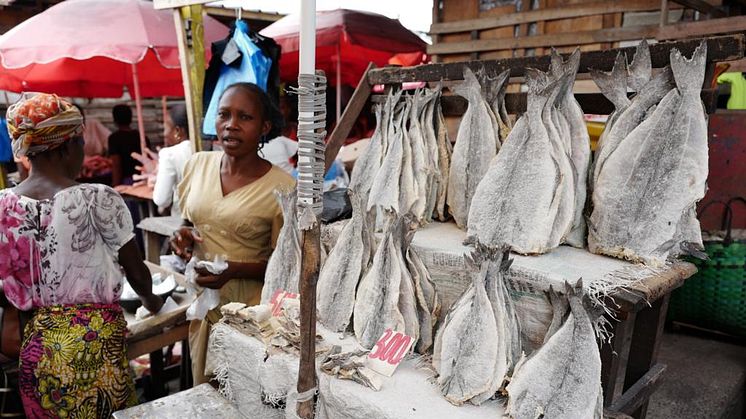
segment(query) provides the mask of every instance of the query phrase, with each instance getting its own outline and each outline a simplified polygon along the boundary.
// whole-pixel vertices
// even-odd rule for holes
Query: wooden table
[[[192,301],[186,294],[174,293],[173,298],[179,305],[178,309],[162,315],[152,317],[142,320],[136,320],[134,314],[124,311],[128,326],[127,347],[128,358],[133,359],[145,354],[150,354],[151,370],[151,376],[153,383],[152,397],[160,397],[165,395],[164,379],[164,363],[162,349],[177,342],[182,342],[182,353],[180,369],[180,386],[182,390],[191,387],[190,379],[191,365],[188,348],[188,335],[189,323],[186,319],[186,310]],[[163,275],[173,275],[178,285],[182,285],[186,282],[183,275],[166,270],[157,265],[146,261],[146,264],[152,273],[159,272]]]
[[[614,318],[609,318],[613,335],[611,342],[601,345],[602,370],[602,382],[604,394],[604,406],[608,411],[640,418],[645,418],[648,400],[659,384],[666,366],[656,361],[671,292],[696,272],[695,266],[680,260],[657,270],[611,258],[591,254],[585,250],[562,246],[547,254],[538,256],[510,255],[514,260],[506,279],[513,294],[519,319],[523,310],[532,309],[531,315],[542,317],[546,313],[551,320],[551,307],[544,294],[550,285],[561,290],[565,280],[573,283],[582,276],[584,285],[606,278],[631,277],[637,279],[610,293],[606,305],[614,311]],[[432,223],[417,231],[411,244],[420,256],[431,275],[443,303],[442,316],[446,313],[449,305],[458,298],[471,281],[463,263],[463,255],[471,250],[462,244],[466,235],[452,223]],[[531,333],[536,336],[537,328],[524,322],[524,335]]]
[[[159,263],[160,245],[160,237],[169,237],[181,226],[183,221],[181,217],[177,216],[168,216],[166,217],[149,217],[141,220],[137,227],[143,231],[144,235],[145,255],[145,259],[153,263]]]

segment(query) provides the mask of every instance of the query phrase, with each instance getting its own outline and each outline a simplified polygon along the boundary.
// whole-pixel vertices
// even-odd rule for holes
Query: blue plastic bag
[[[250,39],[248,35],[249,31],[248,25],[243,21],[238,21],[232,39],[241,54],[241,62],[239,67],[222,64],[219,78],[205,116],[202,129],[203,133],[212,136],[216,135],[215,122],[220,97],[225,88],[232,84],[239,82],[248,82],[256,84],[266,92],[268,77],[272,62]]]
[[[7,124],[5,118],[0,118],[0,163],[7,163],[13,161],[13,156],[10,136],[7,128]]]

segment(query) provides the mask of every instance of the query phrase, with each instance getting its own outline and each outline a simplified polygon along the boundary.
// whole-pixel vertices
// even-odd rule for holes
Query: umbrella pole
[[[143,118],[141,102],[139,81],[137,69],[135,64],[131,64],[133,80],[136,111],[137,118],[138,128],[140,139],[141,153],[144,154],[147,147],[145,136],[145,134]]]
[[[316,286],[320,269],[320,222],[316,217],[320,215],[322,206],[321,195],[324,172],[324,142],[325,132],[322,128],[325,124],[325,98],[326,78],[315,74],[316,0],[301,0],[301,16],[298,87],[299,100],[298,133],[299,146],[298,151],[298,228],[302,230],[301,243],[301,265],[299,282],[300,300],[300,359],[297,386],[296,415],[302,419],[311,419],[315,417],[315,402],[317,391],[316,365],[315,361],[316,349],[315,341],[316,333]]]

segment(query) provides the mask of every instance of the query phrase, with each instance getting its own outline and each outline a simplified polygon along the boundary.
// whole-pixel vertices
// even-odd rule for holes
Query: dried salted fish
[[[441,306],[440,299],[430,276],[429,272],[416,252],[412,247],[408,247],[406,251],[406,263],[414,284],[417,302],[417,315],[420,329],[419,332],[419,338],[415,348],[418,353],[424,354],[432,348],[434,337],[434,327],[440,314]]]
[[[608,133],[614,125],[616,119],[627,107],[631,102],[627,95],[627,66],[625,56],[620,51],[617,55],[611,72],[608,73],[592,69],[590,71],[591,76],[603,95],[613,104],[615,109],[609,116],[605,125],[604,130],[601,134],[597,142],[595,154],[597,158],[603,150],[605,146]],[[591,184],[593,186],[597,177],[595,173],[595,161],[592,169],[594,173]]]
[[[633,60],[628,66],[627,84],[632,91],[636,92],[640,92],[644,91],[646,85],[650,79],[652,72],[652,64],[650,52],[647,40],[643,39],[637,46]]]
[[[399,199],[399,208],[398,215],[412,214],[418,199],[418,186],[415,177],[414,167],[413,144],[409,131],[406,126],[407,123],[410,119],[413,103],[411,98],[407,96],[402,112],[403,117],[400,125],[402,133],[402,158],[400,162]]]
[[[574,182],[575,209],[572,227],[565,239],[566,243],[575,247],[584,248],[587,230],[584,213],[587,199],[588,181],[588,175],[591,158],[590,140],[584,117],[584,113],[573,94],[572,88],[567,88],[560,100],[560,111],[567,123],[569,130],[568,137],[570,141],[570,150]],[[576,49],[567,61],[563,62],[561,57],[553,48],[551,56],[551,71],[558,79],[564,71],[570,73],[570,79],[574,81],[579,66],[580,50]]]
[[[560,112],[558,108],[567,91],[571,89],[574,74],[563,71],[559,77],[555,79],[556,86],[552,89],[548,99],[542,111],[542,120],[546,129],[551,146],[552,158],[556,164],[557,174],[557,183],[555,191],[555,196],[550,206],[549,216],[553,223],[551,231],[546,241],[546,247],[550,249],[559,246],[565,239],[572,227],[575,213],[575,190],[573,168],[571,157],[571,148],[568,123]]]
[[[317,313],[320,322],[331,330],[338,332],[344,331],[350,322],[354,306],[356,288],[364,270],[367,266],[370,253],[368,238],[366,232],[367,215],[364,209],[363,198],[351,191],[351,200],[353,204],[353,213],[351,221],[346,224],[319,275],[317,286]]]
[[[374,132],[367,147],[354,164],[350,179],[350,183],[348,189],[356,192],[362,197],[366,197],[370,191],[372,183],[379,168],[385,151],[384,134],[387,122],[381,119],[389,114],[383,112],[383,105],[375,105],[376,125]]]
[[[267,264],[261,298],[262,305],[268,303],[276,290],[280,289],[297,294],[300,271],[301,259],[301,248],[298,233],[296,210],[296,191],[291,191],[276,191],[275,194],[282,210],[284,222],[277,239],[277,244]]]
[[[507,387],[508,397],[507,413],[510,418],[519,419],[553,418],[562,419],[591,418],[598,419],[602,418],[603,404],[601,381],[601,360],[590,315],[583,302],[582,283],[579,281],[575,288],[566,285],[569,302],[570,312],[561,325],[546,341],[543,346],[516,367],[510,382]],[[565,305],[554,306],[555,314],[554,319],[563,318]]]
[[[435,129],[435,106],[439,105],[440,85],[432,90],[425,90],[423,96],[423,110],[420,117],[420,123],[422,130],[426,152],[426,162],[428,169],[429,167],[426,191],[426,202],[424,218],[428,222],[434,215],[438,199],[438,189],[442,177],[439,165],[439,155],[437,137]]]
[[[451,169],[449,173],[447,202],[451,213],[458,226],[463,229],[467,226],[470,207],[478,185],[487,171],[491,161],[496,154],[500,146],[496,131],[493,124],[494,116],[482,93],[482,89],[477,78],[468,67],[464,67],[464,82],[454,88],[454,92],[464,97],[469,103],[460,125],[451,161]]]
[[[405,320],[399,308],[399,301],[402,277],[401,248],[397,248],[395,242],[395,235],[400,235],[405,222],[401,219],[389,223],[373,259],[372,265],[359,284],[355,301],[353,320],[354,331],[358,341],[363,347],[370,349],[382,335],[386,329],[405,333]]]
[[[527,112],[517,121],[508,138],[475,192],[469,216],[467,242],[475,242],[493,248],[509,248],[514,251],[526,254],[543,253],[550,249],[547,245],[554,223],[552,207],[560,176],[548,132],[542,120],[542,112],[552,92],[558,88],[560,80],[547,84],[546,75],[538,71],[529,69],[527,79],[529,90]]]
[[[597,152],[597,156],[594,164],[594,182],[596,182],[600,173],[603,169],[606,160],[614,153],[621,143],[645,119],[650,108],[660,102],[665,95],[674,87],[673,80],[673,76],[670,67],[665,67],[662,71],[650,80],[645,87],[616,118],[613,125],[605,134],[605,140],[603,148]]]
[[[495,363],[499,352],[499,342],[496,322],[485,286],[489,265],[486,261],[481,260],[481,256],[475,253],[466,257],[465,261],[472,270],[472,283],[450,310],[437,334],[434,350],[433,363],[438,374],[437,381],[445,398],[453,404],[459,405],[476,398],[489,391],[493,387]]]
[[[428,200],[429,184],[432,177],[433,170],[430,161],[430,155],[427,145],[423,128],[420,121],[423,112],[427,103],[422,89],[417,89],[414,94],[413,101],[409,116],[409,123],[408,138],[411,145],[411,150],[413,177],[416,199],[412,208],[412,212],[422,224],[430,218],[431,214],[426,215],[426,211],[428,204]]]
[[[498,351],[494,366],[494,379],[491,386],[487,391],[473,399],[472,403],[479,404],[493,397],[502,386],[505,379],[522,354],[520,327],[513,303],[504,280],[512,262],[507,251],[491,251],[487,249],[479,250],[489,257],[489,265],[485,287],[496,322],[498,341]]]
[[[367,206],[368,211],[375,207],[379,207],[383,210],[399,213],[400,209],[400,181],[402,170],[402,162],[404,158],[403,142],[403,136],[404,130],[401,129],[401,125],[402,119],[400,115],[401,110],[398,104],[394,109],[392,115],[388,118],[387,125],[387,137],[388,147],[379,169],[375,174],[369,195]]]
[[[668,257],[684,253],[698,254],[702,247],[692,208],[704,196],[708,167],[707,128],[705,114],[699,95],[704,79],[706,56],[706,43],[702,42],[689,61],[677,50],[672,50],[670,59],[676,85],[661,101],[649,117],[630,133],[604,163],[593,195],[594,205],[589,233],[589,249],[594,252],[628,259],[656,266],[663,265]]]
[[[342,348],[335,344],[323,357],[320,366],[321,371],[341,379],[351,380],[375,390],[380,390],[383,384],[384,377],[365,366],[368,351],[364,351],[342,352]]]

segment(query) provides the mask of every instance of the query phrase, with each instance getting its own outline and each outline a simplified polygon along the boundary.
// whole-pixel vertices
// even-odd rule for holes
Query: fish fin
[[[650,80],[652,72],[652,65],[649,47],[646,39],[643,39],[637,46],[634,57],[631,63],[628,64],[628,69],[627,84],[634,92],[641,92],[646,83]]]
[[[539,95],[549,95],[546,88],[549,82],[547,74],[537,69],[531,68],[526,68],[525,77],[526,75],[526,82],[529,92]]]
[[[627,96],[626,61],[621,51],[617,55],[613,69],[610,73],[592,69],[590,71],[592,77],[604,96],[612,102],[617,110],[622,109],[629,105],[630,101]]]
[[[467,100],[475,95],[483,95],[481,89],[481,85],[478,78],[477,74],[468,67],[464,67],[463,72],[463,82],[459,84],[452,87],[452,91],[456,94],[463,97],[467,99]]]
[[[703,40],[694,52],[690,59],[685,58],[678,49],[672,49],[670,56],[670,61],[677,88],[681,91],[700,91],[703,85],[705,75],[707,51],[707,43]]]
[[[680,247],[683,253],[702,260],[710,260],[709,256],[705,253],[703,248],[699,244],[691,242],[686,241],[680,243]]]

